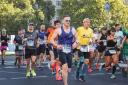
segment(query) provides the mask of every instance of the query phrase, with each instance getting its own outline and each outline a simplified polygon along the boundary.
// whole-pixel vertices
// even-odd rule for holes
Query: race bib
[[[112,54],[116,54],[116,50],[109,50],[109,53]]]
[[[104,47],[105,46],[107,45],[107,41],[105,40],[103,40]]]
[[[65,53],[70,53],[71,51],[71,46],[69,45],[63,45],[62,51]]]
[[[86,46],[81,46],[80,51],[83,52],[89,52],[89,50],[88,46],[84,45]]]
[[[18,48],[19,50],[23,50],[23,45],[19,45]]]
[[[128,60],[128,56],[126,56],[126,60]]]
[[[120,46],[121,44],[121,39],[117,39],[117,46]]]
[[[94,46],[90,45],[89,47],[88,45],[89,52],[94,52],[95,48]]]
[[[40,39],[39,42],[41,44],[45,44],[47,42],[44,40]]]
[[[34,40],[28,40],[27,42],[27,46],[34,46]]]

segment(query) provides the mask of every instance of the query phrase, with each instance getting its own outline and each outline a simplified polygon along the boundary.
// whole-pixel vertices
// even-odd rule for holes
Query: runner
[[[62,68],[62,74],[64,85],[68,85],[68,73],[69,69],[68,68],[72,69],[71,68],[72,64],[72,44],[73,46],[74,47],[75,47],[75,43],[74,46],[73,43],[76,32],[74,28],[70,26],[70,20],[71,20],[70,16],[64,16],[63,19],[63,26],[62,24],[61,28],[57,28],[54,33],[54,34],[51,39],[52,39],[51,42],[53,45],[57,47],[59,55],[59,61],[61,62]],[[58,35],[58,43],[55,42],[55,39]]]
[[[123,39],[120,47],[122,48],[122,53],[124,60],[123,62],[125,62],[123,63],[127,65],[127,67],[124,68],[123,73],[126,78],[128,76],[128,21],[126,24],[126,27],[122,30],[124,34],[124,38]]]
[[[15,47],[16,45],[15,52],[16,59],[15,63],[18,67],[19,68],[20,68],[21,62],[21,60],[23,56],[23,48],[24,50],[23,41],[23,36],[22,32],[23,34],[22,29],[19,29],[18,31],[18,35],[15,36],[14,41]],[[17,63],[17,61],[18,61],[18,62]]]
[[[115,31],[115,36],[117,39],[117,47],[116,45],[117,49],[117,56],[118,56],[120,61],[124,60],[123,59],[121,55],[121,48],[120,48],[122,41],[124,37],[124,35],[122,31],[119,29],[121,28],[120,24],[115,24],[115,28],[116,32]]]
[[[37,49],[37,54],[39,58],[38,57],[39,63],[39,67],[41,67],[42,62],[46,60],[46,54],[45,56],[46,52],[46,38],[47,40],[45,29],[45,25],[41,25],[40,28],[38,35],[39,39],[38,40],[39,47]]]
[[[97,49],[98,53],[97,51],[96,64],[96,69],[99,70],[101,69],[99,69],[101,65],[102,64],[100,64],[103,57],[101,56],[104,56],[104,52],[105,52],[107,41],[106,43],[107,37],[107,28],[103,27],[101,30],[101,32],[99,36],[99,39],[97,41],[98,46],[97,44]]]
[[[47,51],[46,52],[49,57],[50,57],[50,63],[49,61],[48,66],[51,70],[52,68],[52,64],[54,64],[55,60],[54,62],[55,55],[54,57],[53,47],[50,41],[51,41],[51,37],[52,37],[55,30],[55,27],[54,26],[50,26],[47,30],[48,37],[47,44]],[[52,69],[52,71],[53,71],[53,70]]]
[[[116,43],[117,38],[115,38],[115,29],[112,28],[109,32],[108,30],[107,43],[105,54],[105,64],[106,70],[109,70],[111,66],[112,68],[112,74],[110,78],[112,79],[116,78],[115,74],[117,65],[118,63],[118,59],[116,46],[117,42]]]
[[[79,45],[78,46],[79,52],[78,50],[78,55],[80,58],[80,63],[77,64],[79,64],[76,72],[76,79],[79,79],[81,81],[85,81],[84,76],[85,78],[85,71],[86,73],[85,68],[87,71],[89,62],[89,56],[90,58],[88,47],[90,44],[93,38],[93,31],[90,27],[90,19],[89,18],[85,18],[83,21],[83,26],[77,28],[77,41]],[[83,59],[81,62],[81,56],[82,58],[83,56],[82,60]]]
[[[0,46],[1,50],[1,56],[2,60],[1,64],[4,65],[5,61],[6,50],[7,50],[8,45],[8,41],[9,39],[6,32],[6,29],[2,29],[1,38],[1,48]]]
[[[25,56],[27,63],[27,69],[26,67],[27,71],[26,69],[27,74],[26,72],[26,77],[30,77],[31,73],[34,78],[36,75],[35,69],[36,65],[35,67],[36,63],[35,65],[36,57],[36,49],[38,37],[37,33],[34,31],[34,27],[33,23],[30,23],[28,27],[28,30],[25,34],[24,39],[26,42],[25,46],[26,44],[25,49]]]
[[[58,58],[58,51],[56,46],[53,46],[53,52],[54,52],[54,62],[52,63],[52,65],[51,65],[52,74],[55,74],[56,73],[56,80],[62,80],[62,78],[59,72],[62,69],[60,68],[60,62],[59,62],[59,58]],[[54,27],[55,27],[55,30],[58,28],[61,28],[61,22],[59,20],[54,21]],[[57,41],[58,38],[56,37],[55,42],[59,42]],[[55,31],[54,31],[55,32]]]
[[[95,58],[96,54],[97,41],[99,38],[100,34],[98,28],[94,28],[94,34],[92,43],[89,45],[89,51],[90,55],[89,60],[89,65],[88,72],[91,73],[93,71],[94,67],[94,63],[96,56]]]

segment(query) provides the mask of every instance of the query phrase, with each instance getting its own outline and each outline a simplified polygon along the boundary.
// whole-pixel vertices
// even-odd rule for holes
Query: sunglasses
[[[33,30],[33,28],[29,28],[29,30]]]
[[[71,20],[64,20],[67,22],[71,22]]]

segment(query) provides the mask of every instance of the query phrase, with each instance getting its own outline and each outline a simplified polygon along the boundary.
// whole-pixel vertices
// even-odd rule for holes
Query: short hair
[[[57,23],[61,23],[60,20],[55,20],[54,23],[55,26]]]
[[[120,26],[120,24],[115,24],[115,27]]]
[[[84,22],[88,20],[90,21],[90,19],[88,18],[84,18],[83,21]]]
[[[63,19],[66,17],[71,17],[69,15],[65,15],[64,14]]]
[[[40,27],[41,28],[46,26],[42,24]]]

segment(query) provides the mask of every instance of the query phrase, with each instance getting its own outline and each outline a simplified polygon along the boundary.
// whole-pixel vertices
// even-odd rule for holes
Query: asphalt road
[[[19,69],[15,66],[14,65],[14,57],[10,56],[6,57],[6,62],[4,66],[0,65],[0,85],[63,85],[63,82],[61,81],[56,81],[54,77],[56,76],[51,75],[50,71],[47,66],[47,63],[43,64],[41,69],[37,68],[37,77],[35,78],[29,78],[29,79],[25,77],[25,67],[26,69],[25,65],[21,66],[21,68]],[[86,81],[84,82],[82,82],[75,80],[75,72],[74,68],[70,74],[69,72],[69,85],[128,85],[128,78],[125,78],[122,76],[120,70],[117,74],[117,78],[115,79],[111,79],[109,78],[111,74],[109,72],[105,72],[101,71],[102,72],[97,72],[95,71],[87,75],[86,76]]]

